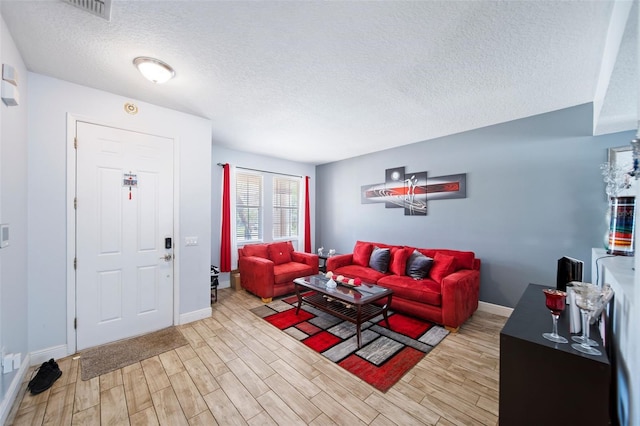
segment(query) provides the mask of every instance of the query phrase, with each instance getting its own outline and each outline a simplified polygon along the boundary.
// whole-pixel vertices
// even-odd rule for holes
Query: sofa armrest
[[[258,296],[266,299],[274,297],[274,264],[271,260],[253,256],[243,256],[238,259],[238,263],[240,274],[241,286],[245,289]]]
[[[478,270],[480,270],[481,264],[481,260],[475,257],[473,265],[473,269]]]
[[[475,269],[471,270],[465,269],[452,273],[443,279],[441,285],[443,325],[456,329],[466,321],[478,308],[480,277],[480,271]]]
[[[310,253],[295,251],[291,253],[292,261],[305,264],[311,266],[314,274],[318,274],[319,262],[318,255]]]
[[[341,267],[351,265],[353,262],[353,254],[342,254],[340,255],[335,255],[327,258],[326,265],[326,271],[333,271]]]

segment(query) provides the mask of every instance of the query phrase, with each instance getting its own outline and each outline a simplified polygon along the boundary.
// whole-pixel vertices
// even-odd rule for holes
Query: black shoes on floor
[[[36,375],[28,383],[27,389],[30,390],[32,395],[38,394],[50,388],[53,384],[62,374],[62,373],[54,359],[53,358],[42,364],[39,368]]]

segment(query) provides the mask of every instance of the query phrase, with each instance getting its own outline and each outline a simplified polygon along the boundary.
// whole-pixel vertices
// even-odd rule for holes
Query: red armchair
[[[241,284],[244,289],[260,297],[264,303],[268,303],[275,297],[291,293],[295,290],[294,279],[305,276],[313,275],[318,273],[318,255],[295,251],[291,241],[274,243],[246,245],[238,249],[238,262]]]

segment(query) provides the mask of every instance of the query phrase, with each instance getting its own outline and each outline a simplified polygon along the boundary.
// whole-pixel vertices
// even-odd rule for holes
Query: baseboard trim
[[[0,403],[0,424],[6,424],[8,418],[14,403],[21,389],[21,385],[24,381],[24,379],[29,369],[30,363],[30,355],[27,353],[17,373],[14,377],[3,399]]]
[[[67,345],[60,345],[55,347],[47,348],[42,350],[36,351],[30,353],[31,365],[39,365],[51,359],[56,359],[63,358],[69,355]]]
[[[211,317],[212,313],[211,307],[203,309],[186,313],[180,315],[179,320],[179,324],[185,324],[196,321],[202,319]]]
[[[485,302],[479,301],[478,311],[480,311],[489,313],[505,317],[510,317],[511,313],[513,312],[513,308],[511,308],[500,305],[493,304]]]

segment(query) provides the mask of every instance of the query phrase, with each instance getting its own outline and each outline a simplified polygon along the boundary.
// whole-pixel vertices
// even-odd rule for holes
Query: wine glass
[[[601,352],[589,344],[590,341],[597,346],[596,342],[589,339],[589,321],[593,313],[598,308],[598,302],[602,295],[602,294],[594,285],[594,288],[584,291],[576,293],[576,303],[580,309],[583,316],[583,338],[582,343],[574,343],[570,346],[579,352],[591,355],[601,355]]]
[[[547,308],[551,311],[553,322],[553,329],[552,333],[543,333],[544,338],[557,343],[567,343],[569,340],[557,334],[557,321],[560,314],[565,309],[566,299],[566,292],[554,289],[544,289],[543,291],[545,295],[545,300]]]
[[[578,302],[578,298],[588,294],[592,294],[591,298],[593,298],[598,289],[594,284],[588,283],[574,283],[573,287],[575,294],[575,303],[580,308],[582,333],[580,336],[572,336],[573,341],[581,344],[585,344],[589,346],[598,346],[597,342],[589,338],[589,314],[588,309],[582,308]],[[588,306],[590,302],[587,298],[586,300],[581,301],[583,306]]]

